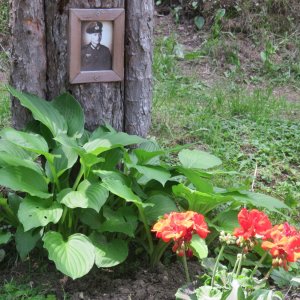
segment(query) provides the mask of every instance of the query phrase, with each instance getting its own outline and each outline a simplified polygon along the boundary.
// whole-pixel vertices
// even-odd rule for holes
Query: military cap
[[[86,32],[90,34],[93,33],[101,33],[102,31],[103,24],[100,22],[93,22],[89,24],[86,30]]]

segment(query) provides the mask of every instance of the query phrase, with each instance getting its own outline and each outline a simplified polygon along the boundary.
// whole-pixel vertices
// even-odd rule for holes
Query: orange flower
[[[172,249],[175,252],[181,257],[185,251],[188,256],[192,255],[191,249],[189,248],[189,244],[192,238],[192,234],[198,234],[202,239],[206,238],[209,232],[208,228],[203,215],[197,213],[192,211],[187,211],[185,212],[173,212],[169,214],[165,214],[164,217],[154,224],[152,231],[156,233],[156,237],[161,239],[165,242],[174,241],[174,245]]]
[[[259,237],[263,237],[267,230],[271,229],[272,225],[267,215],[262,212],[255,209],[248,211],[248,210],[244,208],[239,212],[238,216],[238,220],[241,227],[235,229],[233,233],[236,237],[241,237],[245,239],[245,240],[249,240],[250,238]]]
[[[269,251],[273,258],[273,266],[280,266],[284,267],[284,269],[288,270],[288,262],[293,262],[297,261],[300,257],[300,235],[294,227],[289,225],[287,222],[283,224],[277,225],[267,232],[263,242],[261,246],[263,250]]]

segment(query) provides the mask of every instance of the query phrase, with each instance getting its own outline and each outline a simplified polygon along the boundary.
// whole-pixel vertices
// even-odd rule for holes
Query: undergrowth
[[[2,287],[1,285],[0,288],[0,300],[33,300],[53,300],[57,299],[55,295],[51,294],[46,294],[39,288],[35,288],[31,286],[28,284],[19,284],[14,281],[9,281],[11,282],[5,282]]]

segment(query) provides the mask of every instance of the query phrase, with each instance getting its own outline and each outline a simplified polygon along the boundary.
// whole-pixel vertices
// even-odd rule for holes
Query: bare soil
[[[228,34],[228,39],[225,39],[224,44],[212,47],[213,54],[209,56],[203,56],[199,59],[195,59],[190,61],[178,59],[179,68],[184,76],[191,76],[198,79],[208,87],[212,87],[216,85],[223,84],[226,79],[224,74],[232,70],[234,66],[228,62],[228,53],[233,49],[237,50],[241,68],[241,71],[244,75],[242,81],[236,81],[240,86],[250,91],[260,88],[266,88],[266,82],[259,82],[254,84],[251,80],[251,77],[256,75],[258,64],[261,64],[260,52],[264,50],[262,45],[257,45],[253,42],[252,38],[243,32],[235,33],[234,37],[229,33],[236,25],[226,23],[227,27],[222,29]],[[158,12],[156,14],[155,35],[158,37],[166,37],[174,35],[185,53],[198,51],[208,42],[209,34],[206,29],[199,31],[196,30],[194,24],[188,20],[184,21],[179,24],[175,23],[174,18],[171,14],[165,15]],[[289,84],[273,86],[273,94],[278,97],[282,97],[291,102],[300,102],[300,89],[293,85]],[[294,55],[295,52],[294,45],[291,44],[286,51],[285,55]],[[279,63],[283,58],[280,54],[276,54],[272,59]]]
[[[44,289],[42,293],[54,295],[59,299],[64,299],[66,294],[68,299],[77,300],[81,299],[88,300],[128,300],[132,299],[137,300],[160,300],[175,299],[175,294],[178,288],[185,284],[185,277],[182,266],[180,262],[176,262],[166,266],[161,264],[156,268],[152,270],[148,268],[129,266],[131,265],[123,265],[110,269],[100,269],[95,268],[87,275],[81,279],[73,280],[56,271],[53,265],[45,264],[31,262],[21,263],[11,268],[1,271],[0,278],[0,285],[13,280],[17,283]],[[199,263],[195,261],[190,261],[189,266],[191,274],[194,278],[200,271]]]

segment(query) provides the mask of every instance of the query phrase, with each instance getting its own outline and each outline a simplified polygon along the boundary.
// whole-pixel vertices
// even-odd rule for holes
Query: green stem
[[[137,204],[139,212],[142,221],[144,225],[148,241],[149,245],[149,252],[150,258],[153,252],[154,247],[153,246],[153,242],[151,234],[146,218],[144,214],[143,208],[138,205]]]
[[[225,245],[222,245],[222,246],[219,253],[215,264],[214,267],[212,276],[211,287],[214,287],[215,281],[215,276],[218,269],[218,265],[221,257],[224,251],[225,247]]]
[[[150,263],[151,267],[155,267],[157,265],[166,249],[170,244],[171,242],[166,243],[161,240],[160,239],[157,245],[156,245],[150,260]]]
[[[269,277],[274,267],[272,266],[264,277],[264,278],[266,281]]]
[[[2,206],[0,207],[1,210],[1,207],[2,207],[5,214],[4,218],[5,217],[8,220],[9,224],[14,226],[17,227],[18,227],[19,223],[18,219],[10,207],[6,204]]]
[[[190,283],[191,281],[188,268],[187,263],[186,254],[184,250],[184,254],[182,258],[184,269],[186,277],[187,283]]]
[[[68,214],[68,228],[70,234],[72,229],[73,216],[73,212],[71,209]]]
[[[237,270],[236,272],[236,276],[238,276],[240,273],[242,265],[243,258],[243,254],[240,254],[240,257]]]
[[[257,270],[261,265],[268,254],[268,252],[265,252],[259,261],[256,265],[251,274],[250,273],[250,278],[252,278],[255,274]]]
[[[82,165],[75,181],[72,189],[75,190],[76,190],[84,173],[84,170]]]
[[[60,186],[60,182],[59,182],[55,168],[53,164],[48,160],[49,165],[53,178],[55,184],[59,192],[61,190]]]

